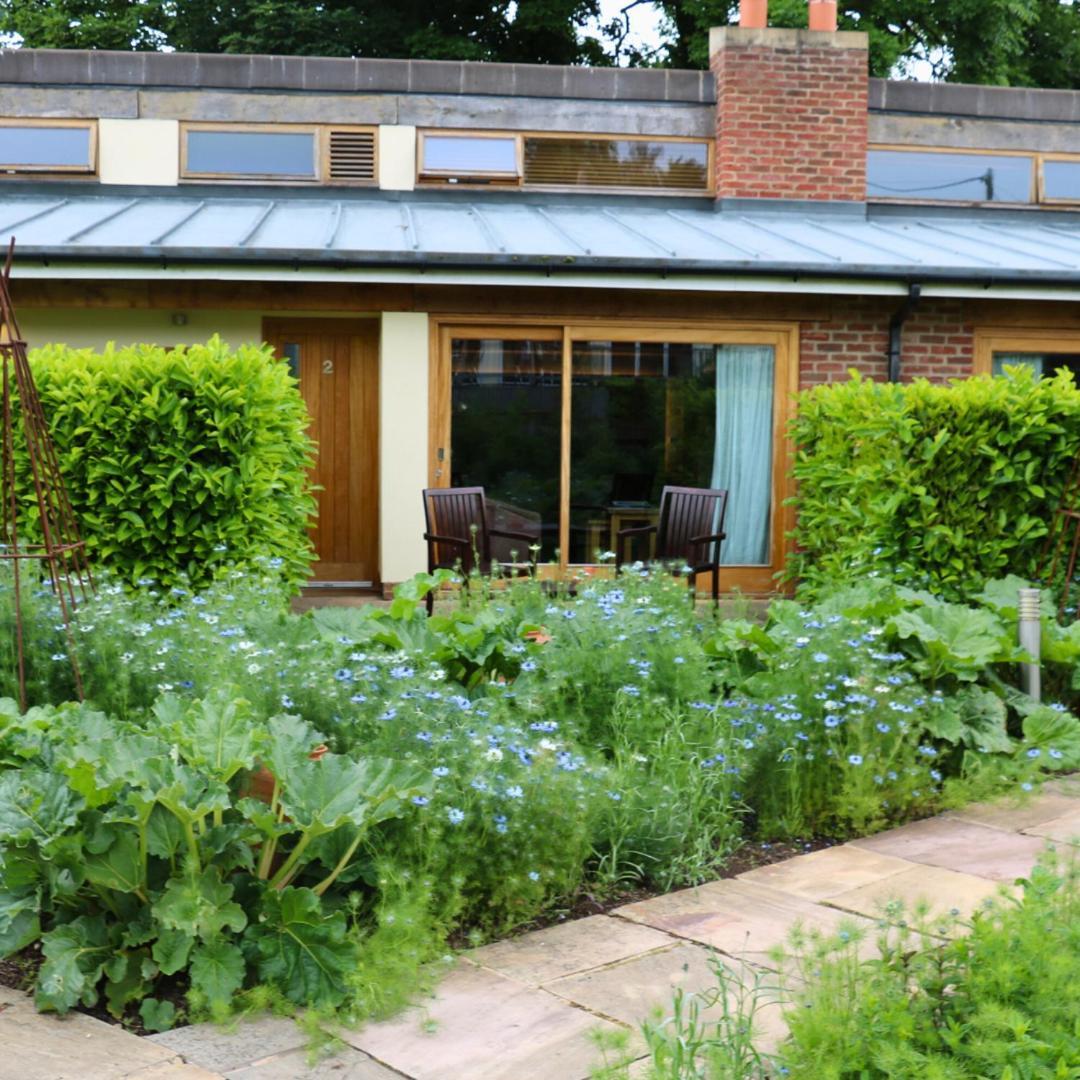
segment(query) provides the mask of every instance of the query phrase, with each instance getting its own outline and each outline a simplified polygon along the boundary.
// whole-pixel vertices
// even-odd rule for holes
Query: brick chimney
[[[716,79],[717,107],[716,187],[718,199],[772,199],[859,202],[865,201],[868,122],[868,38],[866,33],[736,26],[710,30],[710,65]]]

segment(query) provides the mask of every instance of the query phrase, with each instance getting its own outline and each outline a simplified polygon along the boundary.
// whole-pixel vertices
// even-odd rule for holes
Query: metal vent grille
[[[328,178],[330,182],[345,183],[373,183],[376,178],[376,156],[375,133],[369,130],[332,130],[328,134]]]

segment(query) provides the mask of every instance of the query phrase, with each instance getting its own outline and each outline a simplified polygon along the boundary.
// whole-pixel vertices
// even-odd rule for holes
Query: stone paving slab
[[[401,1080],[402,1075],[374,1061],[371,1057],[352,1048],[347,1048],[320,1060],[313,1065],[309,1064],[306,1050],[295,1050],[271,1056],[237,1070],[230,1071],[225,1074],[225,1080]]]
[[[775,946],[786,944],[792,925],[799,921],[807,929],[833,935],[856,918],[768,886],[732,879],[711,883],[618,908],[614,914],[710,946],[730,955],[766,967],[775,966],[768,954]]]
[[[883,854],[999,881],[1011,881],[1028,875],[1045,845],[1041,839],[1019,833],[954,819],[940,817],[920,821],[877,835],[852,841],[853,846]]]
[[[558,925],[478,948],[466,954],[472,961],[520,982],[537,986],[558,978],[617,962],[650,950],[668,947],[674,942],[671,936],[651,928],[598,915]]]
[[[619,1031],[618,1026],[578,1009],[551,994],[524,985],[463,960],[437,987],[434,997],[423,1006],[411,1008],[397,1018],[339,1033],[347,1043],[415,1080],[585,1080],[599,1057],[587,1033],[598,1028]]]
[[[286,1051],[304,1049],[308,1040],[296,1023],[290,1019],[270,1016],[264,1016],[225,1027],[204,1022],[145,1037],[145,1042],[158,1045],[182,1056],[185,1061],[219,1073],[224,1073]]]
[[[175,1052],[134,1036],[120,1027],[77,1012],[62,1017],[37,1012],[29,995],[5,989],[0,1002],[0,1080],[126,1080],[130,1077],[143,1077],[150,1068],[184,1064]]]
[[[678,987],[690,994],[716,989],[719,984],[712,963],[719,959],[733,979],[750,989],[758,978],[763,988],[776,986],[776,974],[730,959],[702,946],[685,942],[606,967],[558,979],[545,985],[546,990],[595,1013],[618,1021],[634,1029],[658,1010],[665,1016],[670,1015],[674,990]],[[786,1033],[779,1004],[763,1006],[757,1017],[757,1031],[772,1045]],[[720,1003],[701,1012],[704,1021],[720,1012]]]
[[[1039,793],[1026,802],[1017,803],[1011,800],[1001,800],[989,803],[974,804],[942,815],[942,820],[961,820],[1009,831],[1027,831],[1077,809],[1077,797],[1047,784]]]
[[[1080,809],[1075,808],[1075,800],[1073,800],[1073,809],[1062,815],[1033,827],[1024,828],[1025,833],[1045,839],[1071,845],[1080,845]]]
[[[811,901],[820,901],[910,870],[914,864],[906,860],[846,845],[841,845],[799,856],[739,874],[737,880],[768,886]]]
[[[929,903],[929,915],[932,920],[958,910],[961,918],[967,918],[987,900],[998,896],[1003,886],[989,879],[932,866],[917,866],[905,871],[831,897],[827,903],[838,908],[881,920],[886,904],[898,900],[903,901],[907,920],[915,905],[923,901]]]
[[[178,1059],[172,1063],[151,1066],[129,1074],[124,1074],[123,1080],[222,1080],[221,1074],[209,1071],[193,1064],[185,1063],[178,1063]]]

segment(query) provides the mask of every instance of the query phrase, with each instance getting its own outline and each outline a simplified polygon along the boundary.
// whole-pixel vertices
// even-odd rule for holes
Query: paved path
[[[462,956],[431,997],[392,1020],[341,1033],[345,1048],[311,1068],[306,1064],[303,1036],[293,1022],[265,1017],[230,1032],[202,1024],[142,1039],[82,1015],[61,1019],[36,1014],[24,996],[0,990],[0,1080],[357,1080],[584,1080],[599,1059],[590,1032],[630,1030],[633,1046],[645,1053],[635,1027],[655,1006],[668,1007],[675,985],[692,990],[714,985],[708,962],[715,949],[749,974],[769,965],[768,950],[783,941],[793,921],[832,930],[845,920],[872,922],[890,899],[926,900],[941,914],[955,907],[966,913],[1029,870],[1046,843],[1080,844],[1080,777],[1050,783],[1025,806],[981,805],[710,883],[480,948]],[[762,1034],[767,1041],[782,1034],[779,1006],[769,1006],[762,1016]]]

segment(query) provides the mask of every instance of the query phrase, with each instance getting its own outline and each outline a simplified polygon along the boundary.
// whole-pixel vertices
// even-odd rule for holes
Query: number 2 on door
[[[330,375],[334,373],[334,361],[331,359],[324,359],[322,362],[322,373],[325,375]]]

